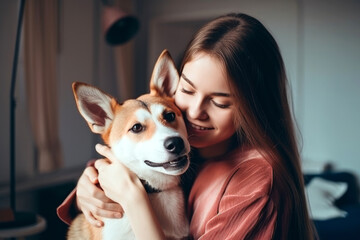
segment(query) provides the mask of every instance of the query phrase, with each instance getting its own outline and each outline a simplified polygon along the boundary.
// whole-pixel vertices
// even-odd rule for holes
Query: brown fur
[[[101,239],[101,228],[96,228],[92,226],[91,225],[88,221],[86,221],[85,217],[83,214],[79,214],[74,220],[70,226],[70,228],[68,232],[67,239],[80,240],[97,239]],[[82,229],[88,229],[88,231],[82,231]]]

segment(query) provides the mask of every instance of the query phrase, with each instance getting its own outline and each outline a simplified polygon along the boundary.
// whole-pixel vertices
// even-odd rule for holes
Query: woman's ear
[[[154,67],[150,83],[150,93],[156,95],[167,96],[171,97],[175,94],[179,81],[179,75],[172,58],[169,52],[165,49],[161,54],[158,59]]]
[[[107,129],[111,124],[114,115],[112,106],[117,101],[97,88],[87,84],[78,82],[74,82],[72,85],[74,95],[78,110],[82,116],[88,124],[92,132],[96,133],[101,134],[105,133]]]

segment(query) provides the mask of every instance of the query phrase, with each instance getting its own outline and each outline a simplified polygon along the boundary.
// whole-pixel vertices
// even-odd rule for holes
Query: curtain
[[[58,13],[59,5],[58,0],[32,0],[26,2],[24,21],[24,33],[25,81],[28,107],[31,125],[37,151],[37,167],[39,172],[48,172],[56,169],[62,166],[62,154],[58,131],[59,130],[58,109],[57,80],[57,61],[58,39]]]

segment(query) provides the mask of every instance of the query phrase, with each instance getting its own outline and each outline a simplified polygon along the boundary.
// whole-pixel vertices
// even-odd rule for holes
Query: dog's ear
[[[75,82],[72,85],[72,87],[78,109],[80,113],[87,122],[92,132],[96,133],[101,134],[105,133],[107,129],[110,125],[112,121],[113,117],[113,109],[117,101],[97,88],[85,83]]]
[[[179,80],[179,75],[172,58],[169,53],[165,48],[161,54],[158,59],[153,70],[153,71],[150,83],[150,94],[158,94],[162,96],[168,96],[172,97],[176,91]]]

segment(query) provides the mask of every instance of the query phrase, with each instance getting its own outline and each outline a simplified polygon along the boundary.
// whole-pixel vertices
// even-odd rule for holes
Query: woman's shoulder
[[[226,160],[230,162],[231,162],[232,165],[236,165],[236,168],[241,168],[241,169],[245,168],[249,170],[257,172],[258,171],[262,172],[263,171],[268,172],[266,173],[272,172],[273,169],[271,165],[260,152],[260,151],[254,148],[252,148],[246,147],[242,148],[238,147],[240,148],[235,149],[228,155]]]
[[[271,196],[273,181],[273,168],[263,156],[254,150],[248,152],[232,159],[237,164],[230,176],[229,174],[227,181],[224,183],[219,203],[219,210],[224,211],[235,208],[239,211],[246,212],[249,214],[256,212],[260,208],[262,212],[265,204]],[[265,211],[272,211],[271,208]],[[271,203],[268,207],[273,207]],[[255,218],[256,213],[252,216]]]
[[[240,173],[245,171],[249,173],[255,174],[257,175],[258,174],[272,177],[273,168],[270,163],[266,160],[264,156],[261,155],[258,151],[254,150],[250,150],[247,155],[249,155],[245,158],[240,159],[240,160],[237,165],[239,169],[237,171]]]
[[[196,192],[200,189],[215,188],[219,190],[217,193],[221,195],[226,194],[242,195],[253,194],[268,195],[271,190],[273,182],[273,170],[271,166],[259,152],[253,149],[242,149],[235,149],[230,153],[223,157],[207,163],[202,167],[197,176],[194,184],[192,188],[192,192]]]
[[[272,189],[273,181],[273,168],[269,162],[255,149],[250,149],[245,151],[239,151],[237,154],[233,155],[232,160],[235,166],[232,173],[228,178],[227,187],[233,189],[241,194],[252,192],[259,192],[259,194],[264,194],[268,195]]]

